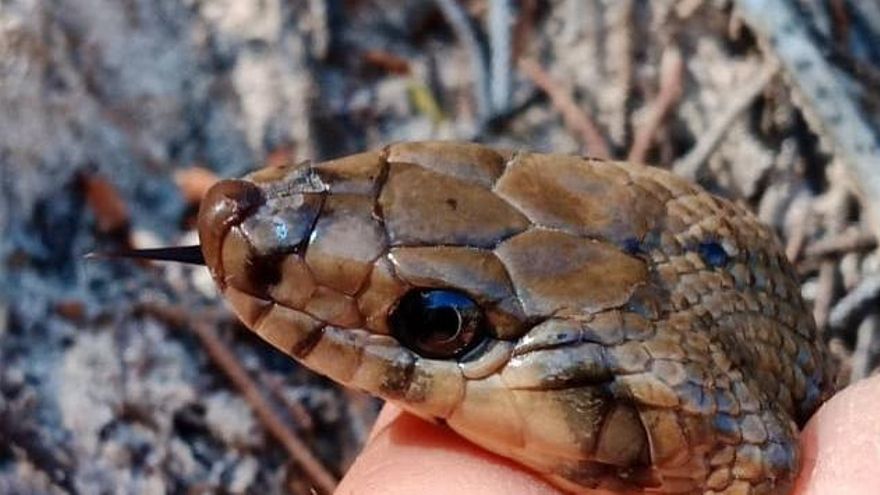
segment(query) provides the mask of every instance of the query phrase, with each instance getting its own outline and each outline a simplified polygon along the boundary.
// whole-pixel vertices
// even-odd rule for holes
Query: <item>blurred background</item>
[[[779,233],[824,335],[841,363],[842,384],[877,370],[880,342],[878,334],[880,162],[876,138],[880,117],[880,2],[873,0],[497,0],[0,0],[0,458],[0,493],[324,493],[356,457],[378,409],[377,402],[317,377],[245,332],[224,309],[203,267],[82,259],[88,251],[196,243],[192,221],[201,194],[218,177],[235,177],[262,166],[332,158],[404,140],[449,139],[647,162],[695,180],[713,192],[746,204]]]

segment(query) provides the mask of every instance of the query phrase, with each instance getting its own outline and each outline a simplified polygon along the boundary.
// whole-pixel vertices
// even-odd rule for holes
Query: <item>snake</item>
[[[276,166],[214,184],[201,202],[197,223],[202,257],[220,291],[240,320],[266,342],[335,382],[382,398],[425,420],[441,424],[476,445],[525,466],[564,491],[580,494],[590,489],[661,494],[789,494],[801,463],[797,435],[809,417],[835,390],[835,366],[800,293],[797,278],[774,233],[745,208],[657,167],[577,156],[491,148],[480,144],[429,141],[399,143],[333,160]]]

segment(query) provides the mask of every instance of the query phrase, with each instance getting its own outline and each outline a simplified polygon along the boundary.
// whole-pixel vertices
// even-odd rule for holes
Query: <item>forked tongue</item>
[[[168,247],[146,249],[122,249],[104,252],[93,252],[86,255],[86,258],[129,258],[159,261],[166,261],[198,265],[206,265],[200,244],[199,245],[184,246]]]

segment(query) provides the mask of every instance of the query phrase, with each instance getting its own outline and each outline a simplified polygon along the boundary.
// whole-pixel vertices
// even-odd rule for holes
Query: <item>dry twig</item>
[[[871,314],[866,317],[858,327],[856,341],[856,347],[852,354],[851,367],[850,382],[854,382],[868,376],[870,372],[871,364],[870,360],[875,342],[880,342],[880,317],[876,314]]]
[[[834,328],[844,328],[851,322],[859,318],[876,305],[878,298],[880,298],[880,274],[874,274],[864,278],[858,285],[839,301],[832,309],[829,316],[829,325]]]
[[[811,212],[809,206],[805,208],[795,208],[793,212],[795,215],[792,222],[792,226],[789,233],[788,238],[785,242],[785,247],[784,251],[787,259],[794,263],[800,256],[803,250],[807,240],[807,224]]]
[[[580,108],[567,91],[563,90],[537,62],[529,58],[521,58],[518,64],[519,69],[537,86],[549,96],[553,105],[562,115],[565,124],[585,145],[590,156],[598,158],[610,158],[611,154],[608,144],[589,115]]]
[[[117,237],[121,239],[128,239],[130,227],[128,208],[125,201],[117,188],[108,180],[99,176],[81,175],[80,180],[85,193],[86,202],[94,214],[99,232]]]
[[[489,83],[490,79],[489,66],[476,34],[467,15],[459,4],[454,0],[435,0],[435,2],[454,32],[459,41],[463,44],[469,53],[474,81],[474,93],[478,116],[484,122],[489,118],[492,112]]]
[[[487,20],[487,29],[489,37],[490,61],[490,100],[492,107],[492,115],[498,115],[509,111],[511,97],[512,75],[511,65],[512,51],[512,28],[514,21],[510,0],[494,0],[489,2]]]
[[[262,381],[267,385],[273,396],[276,400],[284,406],[290,416],[301,430],[311,432],[315,427],[315,422],[307,408],[297,401],[291,400],[285,395],[283,387],[283,380],[279,377],[264,373],[261,377]]]
[[[644,162],[655,134],[660,125],[683,93],[682,73],[684,66],[680,51],[676,48],[672,47],[664,51],[660,65],[660,86],[659,91],[644,122],[638,129],[627,157],[628,161],[639,163]]]
[[[732,95],[726,108],[716,118],[689,153],[675,163],[674,170],[678,175],[694,180],[701,166],[718,145],[735,119],[757,98],[778,71],[778,64],[774,59],[765,63],[756,76],[750,79],[736,94]]]
[[[834,262],[824,260],[819,266],[818,286],[816,295],[813,306],[813,314],[815,322],[820,329],[825,329],[828,322],[830,309],[834,298],[837,269]]]
[[[199,338],[209,355],[233,383],[251,406],[263,425],[284,447],[295,461],[296,460],[323,493],[330,494],[335,490],[337,480],[313,453],[283,421],[273,409],[270,404],[235,356],[219,338],[207,322],[200,320],[192,320],[189,325]]]
[[[366,65],[380,69],[390,74],[399,75],[409,75],[411,70],[409,61],[405,58],[388,51],[375,49],[367,50],[362,53],[362,60]]]
[[[532,33],[534,30],[534,25],[537,8],[537,0],[519,0],[519,12],[513,30],[512,60],[519,60],[525,53],[532,37]]]
[[[816,241],[805,248],[804,255],[807,258],[814,258],[835,257],[849,252],[868,251],[877,247],[877,239],[872,235],[858,228],[850,228],[840,233],[830,235]]]
[[[177,325],[189,328],[196,334],[209,356],[230,380],[251,407],[263,426],[287,451],[290,455],[303,469],[322,493],[331,494],[335,489],[337,480],[293,430],[289,428],[273,409],[270,403],[232,352],[213,330],[210,322],[218,318],[192,318],[182,309],[163,307],[152,305],[140,306],[144,311]]]
[[[847,224],[847,209],[849,194],[839,178],[841,174],[834,172],[842,169],[832,164],[829,171],[829,188],[818,205],[814,203],[809,208],[818,208],[824,220],[825,228],[834,235],[844,230]],[[839,261],[826,258],[810,258],[819,262],[819,284],[813,311],[815,319],[820,328],[826,329],[830,326],[839,329],[830,319],[831,308],[836,296],[835,289],[837,288],[841,273]]]

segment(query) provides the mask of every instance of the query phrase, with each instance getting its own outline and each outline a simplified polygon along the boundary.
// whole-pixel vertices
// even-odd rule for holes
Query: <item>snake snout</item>
[[[258,297],[270,299],[269,294],[285,274],[287,265],[301,263],[301,257],[320,211],[323,198],[318,194],[279,190],[277,183],[256,183],[246,180],[220,181],[210,189],[201,205],[198,224],[200,239],[206,263],[220,287],[230,286]],[[301,281],[301,277],[292,277],[294,282]]]
[[[265,198],[261,190],[251,182],[240,180],[223,180],[211,187],[201,203],[198,218],[198,231],[205,261],[216,280],[221,281],[223,276],[222,263],[222,247],[227,235],[231,228],[241,223],[245,217],[265,202]]]

